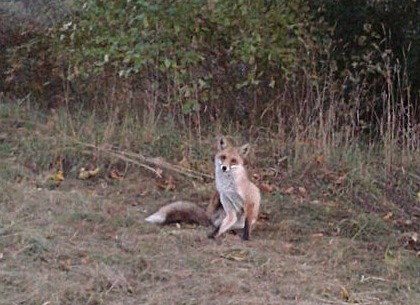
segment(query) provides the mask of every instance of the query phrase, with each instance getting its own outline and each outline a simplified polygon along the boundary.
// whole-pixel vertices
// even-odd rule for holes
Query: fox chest
[[[231,172],[225,172],[216,166],[216,173],[215,178],[217,191],[219,192],[220,196],[221,202],[226,212],[227,211],[232,210],[240,211],[243,209],[244,201],[241,195],[238,191],[237,185],[233,176]]]
[[[235,180],[233,174],[232,176],[232,171],[223,171],[219,165],[215,163],[215,177],[216,187],[219,192],[219,193],[232,192],[237,192],[237,190]]]
[[[233,179],[232,178],[222,177],[217,178],[216,176],[216,187],[220,194],[221,193],[237,192],[237,189]]]

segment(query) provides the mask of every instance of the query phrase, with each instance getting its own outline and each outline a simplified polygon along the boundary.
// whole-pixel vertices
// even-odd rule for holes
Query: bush
[[[196,0],[182,1],[108,1],[91,0],[79,2],[79,10],[57,30],[57,36],[61,42],[61,53],[65,53],[71,62],[69,80],[90,79],[105,74],[113,74],[133,81],[144,90],[152,91],[159,87],[158,106],[166,105],[173,111],[182,115],[201,112],[206,108],[215,116],[223,109],[233,108],[231,113],[245,107],[242,100],[238,106],[232,99],[232,93],[238,99],[248,92],[248,88],[252,87],[251,92],[255,92],[257,87],[268,90],[283,83],[297,69],[303,49],[302,39],[307,23],[307,8],[302,1],[200,1]],[[264,108],[264,104],[257,108]]]

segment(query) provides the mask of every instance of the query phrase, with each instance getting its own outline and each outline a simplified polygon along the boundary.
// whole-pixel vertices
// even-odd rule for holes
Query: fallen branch
[[[116,151],[116,149],[109,148],[92,144],[82,142],[72,137],[66,136],[68,138],[72,141],[82,146],[105,153],[111,156],[129,163],[131,163],[148,170],[152,172],[159,177],[161,177],[159,170],[154,168],[149,165],[151,165],[178,173],[191,178],[196,179],[202,180],[206,178],[211,180],[215,178],[210,175],[189,169],[176,165],[171,164],[168,162],[160,158],[152,158],[143,156],[143,155],[131,152],[121,151]]]
[[[102,149],[98,149],[116,158],[132,164],[136,165],[152,172],[158,177],[160,178],[162,177],[159,171],[147,165],[137,161],[114,152]],[[91,154],[91,152],[89,151],[82,151],[85,153]]]
[[[213,176],[186,168],[176,165],[171,164],[161,158],[157,158],[155,157],[151,158],[145,157],[139,154],[136,154],[131,152],[121,151],[120,153],[126,156],[128,156],[134,158],[139,158],[144,162],[170,170],[190,177],[192,178],[201,179],[206,178],[210,179],[214,179],[214,177]]]

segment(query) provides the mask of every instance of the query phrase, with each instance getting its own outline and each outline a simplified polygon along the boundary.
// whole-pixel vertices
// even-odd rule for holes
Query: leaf
[[[316,233],[311,234],[311,237],[314,238],[319,238],[324,237],[324,233],[320,232]]]
[[[345,301],[349,301],[350,299],[350,295],[348,291],[345,287],[341,287],[340,294],[341,299],[343,299]]]
[[[289,195],[293,194],[295,189],[293,188],[295,187],[290,187],[286,189],[283,191],[284,194]]]
[[[269,219],[269,214],[264,212],[260,212],[258,216],[258,220],[261,221],[268,221]]]
[[[100,168],[99,167],[94,169],[81,168],[80,172],[79,173],[78,178],[82,180],[85,180],[96,177],[99,173],[100,172]]]
[[[201,79],[198,79],[199,88],[201,89],[205,89],[209,88],[208,82],[207,84],[203,79],[199,78]]]
[[[121,180],[124,176],[118,169],[114,168],[112,168],[109,174],[109,177],[112,179],[117,180]]]
[[[70,271],[72,266],[72,262],[70,258],[63,258],[59,260],[59,266],[58,266],[61,271]]]
[[[167,177],[163,178],[157,180],[158,187],[166,191],[166,192],[171,191],[176,189],[176,185],[175,180],[172,175]]]
[[[59,170],[54,174],[53,179],[53,181],[58,182],[64,181],[64,176],[63,171]]]
[[[393,216],[393,213],[392,212],[388,212],[383,218],[383,220],[391,220]]]
[[[315,162],[319,164],[324,164],[325,162],[325,157],[321,155],[320,155],[316,157],[315,158]]]
[[[337,178],[334,182],[336,185],[344,186],[346,182],[347,175],[345,175],[347,174],[343,175]]]
[[[222,257],[229,260],[238,261],[244,261],[249,258],[249,252],[248,250],[240,249],[230,249],[232,250],[228,250],[221,254],[221,258]]]
[[[191,100],[182,105],[182,110],[183,114],[189,114],[193,112],[194,111],[199,111],[200,109],[200,105],[198,101],[193,99],[194,100]]]
[[[89,172],[87,171],[83,168],[81,168],[81,169],[78,176],[79,179],[84,180],[89,179]]]
[[[164,64],[167,69],[169,69],[171,65],[171,61],[167,58],[164,59]]]
[[[274,191],[274,187],[271,185],[267,183],[263,182],[260,184],[260,188],[262,192],[267,193],[272,193]]]
[[[306,195],[307,193],[307,191],[305,187],[298,187],[298,190],[301,195]]]

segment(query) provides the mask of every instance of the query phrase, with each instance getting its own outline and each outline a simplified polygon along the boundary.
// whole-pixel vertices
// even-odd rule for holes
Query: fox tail
[[[156,212],[145,219],[148,222],[162,225],[167,224],[180,222],[191,223],[196,223],[203,226],[211,226],[213,223],[212,219],[207,214],[205,210],[197,205],[191,202],[185,201],[176,201],[161,208]]]

